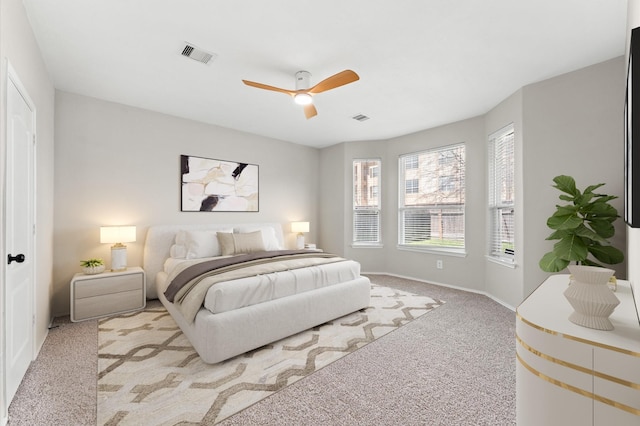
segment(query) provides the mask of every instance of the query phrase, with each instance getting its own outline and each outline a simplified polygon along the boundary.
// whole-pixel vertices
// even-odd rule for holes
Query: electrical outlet
[[[443,269],[443,262],[442,260],[438,260],[437,259],[436,264],[437,269]]]

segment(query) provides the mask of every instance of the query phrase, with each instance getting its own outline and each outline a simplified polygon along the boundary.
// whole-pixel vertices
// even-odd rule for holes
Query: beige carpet
[[[407,323],[441,305],[442,301],[372,284],[371,306],[365,310],[357,312],[215,365],[206,364],[201,361],[187,340],[161,305],[155,305],[135,314],[112,317],[99,321],[98,398],[97,421],[98,425],[138,425],[213,424],[228,417]]]

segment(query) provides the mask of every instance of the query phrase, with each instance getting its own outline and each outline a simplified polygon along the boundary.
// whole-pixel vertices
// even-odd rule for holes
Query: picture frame
[[[208,158],[188,155],[180,155],[181,195],[181,212],[259,212],[259,169],[258,165],[246,163]]]

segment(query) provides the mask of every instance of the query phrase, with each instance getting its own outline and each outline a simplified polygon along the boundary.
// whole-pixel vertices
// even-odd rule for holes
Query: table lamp
[[[111,271],[119,271],[126,270],[127,266],[127,256],[126,247],[123,243],[136,241],[136,226],[106,226],[100,228],[100,243],[111,243],[115,244],[111,248]]]
[[[304,249],[304,233],[309,231],[309,222],[291,222],[291,232],[297,232],[297,240],[296,249]]]

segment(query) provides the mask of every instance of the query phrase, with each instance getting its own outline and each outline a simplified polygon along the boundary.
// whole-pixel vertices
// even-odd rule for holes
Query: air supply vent
[[[366,116],[362,114],[359,114],[352,117],[353,119],[361,122],[364,121],[368,120],[371,117]]]
[[[202,63],[207,64],[213,59],[217,58],[217,55],[207,52],[192,45],[187,43],[183,49],[181,54],[186,57]]]

